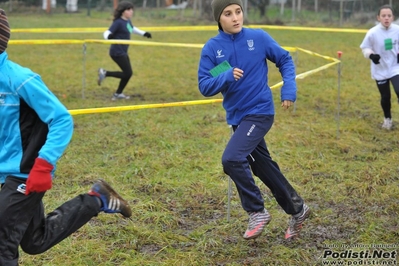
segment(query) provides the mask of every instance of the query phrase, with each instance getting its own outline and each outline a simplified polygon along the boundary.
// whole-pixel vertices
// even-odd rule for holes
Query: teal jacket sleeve
[[[34,74],[18,88],[17,92],[20,96],[38,115],[42,121],[48,125],[49,131],[47,136],[47,140],[39,152],[39,157],[44,159],[55,167],[57,161],[61,157],[72,137],[73,131],[73,120],[71,115],[66,108],[52,92],[46,86],[38,74]]]

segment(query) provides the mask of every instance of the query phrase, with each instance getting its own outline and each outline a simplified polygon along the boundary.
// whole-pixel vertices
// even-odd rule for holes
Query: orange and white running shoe
[[[271,216],[266,209],[261,210],[263,211],[257,212],[250,212],[249,215],[249,220],[247,229],[243,236],[245,238],[244,239],[248,240],[253,239],[261,235],[265,227],[271,220]]]
[[[285,234],[285,239],[292,239],[298,236],[302,228],[303,222],[309,217],[310,213],[311,212],[309,207],[305,204],[304,203],[302,211],[298,214],[296,215],[292,215],[292,216],[289,222],[289,226]]]

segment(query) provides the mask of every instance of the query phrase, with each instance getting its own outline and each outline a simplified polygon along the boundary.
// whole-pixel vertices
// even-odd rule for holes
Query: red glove
[[[32,192],[44,192],[48,190],[52,187],[52,179],[51,172],[53,169],[53,165],[52,165],[45,160],[40,158],[36,158],[35,162],[29,174],[26,184],[26,190],[25,194],[27,195],[31,193]]]

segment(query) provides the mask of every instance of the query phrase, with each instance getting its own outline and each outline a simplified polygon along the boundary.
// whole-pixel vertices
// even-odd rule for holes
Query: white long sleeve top
[[[379,23],[368,31],[363,41],[360,46],[361,49],[365,58],[369,58],[370,54],[379,54],[381,58],[380,59],[380,64],[374,64],[370,59],[371,67],[371,75],[372,79],[377,80],[382,80],[389,79],[396,75],[399,75],[399,56],[398,58],[399,50],[399,25],[392,23],[389,28],[385,28],[381,23]]]

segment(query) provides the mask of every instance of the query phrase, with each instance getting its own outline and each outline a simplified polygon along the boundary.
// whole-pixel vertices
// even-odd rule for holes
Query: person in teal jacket
[[[279,166],[271,157],[264,138],[272,126],[275,113],[272,92],[268,85],[268,60],[276,65],[280,72],[283,80],[283,85],[281,89],[281,106],[287,110],[296,100],[295,66],[289,52],[285,50],[267,33],[260,29],[243,28],[243,13],[241,0],[213,0],[211,4],[214,18],[218,22],[219,34],[207,41],[202,50],[198,70],[198,76],[199,90],[204,96],[209,97],[221,93],[223,97],[223,106],[226,112],[227,123],[232,126],[234,133],[229,140],[222,157],[222,163],[224,171],[235,183],[243,208],[249,215],[248,228],[243,235],[244,239],[253,239],[259,236],[271,219],[269,212],[265,209],[264,202],[260,189],[255,183],[251,170],[271,191],[279,204],[291,218],[285,235],[285,239],[292,239],[298,236],[304,221],[310,214],[309,208],[281,172]]]
[[[101,179],[94,183],[88,193],[81,194],[60,206],[45,217],[42,199],[46,191],[51,189],[57,162],[67,147],[72,137],[73,131],[73,120],[67,109],[47,87],[39,75],[9,60],[6,50],[10,36],[10,29],[6,13],[0,9],[0,186],[0,266],[18,265],[18,255],[19,245],[27,254],[38,254],[44,252],[64,239],[77,230],[100,212],[113,213],[120,213],[126,217],[131,217],[131,210],[127,202],[111,188],[109,184]]]

